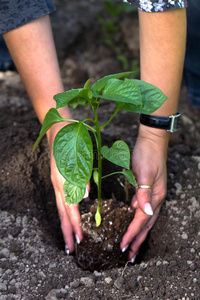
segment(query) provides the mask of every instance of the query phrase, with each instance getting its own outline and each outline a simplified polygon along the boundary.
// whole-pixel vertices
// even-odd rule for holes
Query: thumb
[[[136,194],[138,205],[143,212],[148,215],[151,216],[153,215],[153,211],[152,207],[150,203],[151,203],[151,197],[152,191],[150,187],[145,185],[139,185],[137,189],[136,190]]]

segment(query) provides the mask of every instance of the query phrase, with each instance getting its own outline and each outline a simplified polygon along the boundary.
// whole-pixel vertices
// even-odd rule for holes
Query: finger
[[[153,215],[153,211],[152,207],[150,203],[151,202],[151,198],[152,190],[148,188],[137,188],[136,192],[136,196],[138,203],[139,206],[143,212],[147,215],[151,216]]]
[[[136,195],[134,195],[131,202],[131,206],[133,210],[137,209],[138,207],[138,203]]]
[[[120,246],[122,250],[124,252],[123,250],[126,249],[139,233],[149,220],[150,220],[151,216],[146,215],[139,207],[136,211],[133,221],[130,224],[127,230],[127,231],[123,237]]]
[[[81,229],[80,225],[81,219],[79,209],[79,205],[77,204],[73,204],[67,205],[66,203],[65,207],[66,207],[67,214],[69,217],[73,230],[74,231],[76,240],[78,244],[82,241],[83,237],[82,229]]]
[[[161,206],[161,204],[156,210],[153,217],[150,218],[150,219],[143,228],[140,233],[136,236],[134,240],[131,244],[130,246],[129,257],[130,260],[136,256],[139,251],[140,247],[145,240],[149,232],[155,223],[159,213]]]
[[[57,191],[56,194],[56,199],[57,207],[60,219],[61,225],[61,227],[65,244],[65,249],[67,254],[72,253],[74,250],[74,243],[73,232],[73,228],[66,210],[65,203],[66,202],[62,200],[64,200],[61,192]]]
[[[90,182],[88,182],[88,184],[86,186],[86,190],[85,194],[83,198],[83,201],[86,202],[90,200],[89,196],[90,190]]]

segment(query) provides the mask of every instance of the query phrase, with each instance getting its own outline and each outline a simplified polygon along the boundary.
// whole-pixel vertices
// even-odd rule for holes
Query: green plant
[[[86,186],[89,181],[93,173],[94,180],[98,188],[98,205],[95,217],[96,223],[98,227],[101,222],[101,185],[102,179],[117,173],[122,173],[133,186],[137,186],[134,176],[130,168],[130,152],[127,144],[123,141],[116,141],[109,149],[106,145],[102,147],[101,138],[101,129],[105,128],[111,121],[116,114],[121,110],[133,112],[149,114],[158,109],[167,98],[158,88],[150,84],[140,80],[130,79],[119,79],[129,76],[132,72],[125,72],[106,76],[97,81],[90,87],[90,79],[85,83],[84,88],[74,89],[55,95],[54,98],[57,104],[56,108],[51,108],[46,115],[39,135],[33,147],[34,151],[41,139],[51,126],[59,122],[71,122],[62,128],[57,134],[54,141],[53,149],[53,153],[58,170],[65,179],[65,182],[63,187],[66,201],[67,204],[72,204],[79,203],[83,198],[86,190]],[[82,121],[67,119],[62,118],[56,109],[69,105],[75,109],[79,105],[86,107],[90,106],[93,111],[94,119],[86,119]],[[109,119],[104,125],[100,126],[97,112],[102,99],[115,101],[115,111]],[[102,159],[104,158],[125,169],[124,171],[112,173],[102,177]],[[98,167],[93,169],[93,146],[91,138],[88,131],[90,131],[94,134],[97,146],[98,156]],[[92,122],[95,126],[87,125],[88,121]]]
[[[131,68],[129,66],[129,62],[126,56],[122,54],[120,54],[117,56],[117,60],[120,61],[121,64],[123,68],[123,71],[127,71],[128,69],[132,69],[131,70],[132,74],[131,74],[133,78],[136,76],[138,76],[140,72],[139,64],[138,60],[132,60],[131,64]]]
[[[114,35],[119,31],[119,27],[118,25],[120,17],[123,13],[129,13],[137,10],[134,6],[127,3],[121,1],[111,0],[104,0],[105,17],[99,14],[95,15],[97,19],[101,25],[102,29],[102,35],[103,33],[102,41],[107,45],[112,46],[114,42]]]

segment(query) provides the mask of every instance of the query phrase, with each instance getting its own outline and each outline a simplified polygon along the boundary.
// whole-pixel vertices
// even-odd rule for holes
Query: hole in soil
[[[35,217],[39,220],[39,227],[45,234],[45,242],[61,249],[65,249],[57,211],[53,189],[50,180],[48,149],[47,141],[43,139],[38,149],[32,154],[31,149],[37,137],[40,127],[33,112],[24,112],[20,109],[13,112],[7,109],[2,109],[3,121],[1,125],[0,138],[2,142],[0,146],[0,151],[2,175],[0,181],[1,209],[9,211],[16,215],[25,215]],[[100,264],[97,255],[93,259],[83,248],[83,254],[80,254],[81,247],[77,248],[78,257],[77,262],[82,268],[92,270],[92,268],[99,269],[109,268],[125,264],[127,260],[126,253],[123,256],[119,248],[120,238],[112,231],[114,220],[118,218],[117,214],[120,210],[124,201],[126,205],[129,205],[133,192],[124,180],[124,178],[120,178],[123,184],[121,185],[115,176],[109,178],[103,184],[103,190],[102,197],[108,199],[113,198],[114,202],[110,205],[116,208],[117,213],[112,212],[105,207],[105,216],[108,217],[105,222],[103,229],[103,233],[111,233],[110,236],[115,237],[114,244],[112,246],[106,238],[101,237],[101,231],[99,234],[102,240],[99,239],[98,246],[102,246],[107,250],[102,255],[102,248],[96,250],[97,254],[101,257]],[[170,234],[165,226],[168,217],[162,213],[146,241],[142,246],[136,262],[147,261],[154,257],[164,257],[165,253],[169,253],[174,251],[172,243],[166,246],[165,242],[169,240]],[[133,216],[131,212],[126,209],[127,217],[123,218],[115,227],[118,226],[121,232],[125,232],[128,225],[125,221],[129,219],[129,223]],[[104,162],[103,171],[105,174],[116,170],[112,164]],[[91,182],[91,198],[96,199],[96,186]],[[110,147],[113,142],[111,139],[104,136],[104,142]],[[90,218],[94,220],[94,205],[92,205]],[[111,255],[113,248],[115,251],[116,258]],[[82,205],[80,206],[82,210],[88,209],[87,204],[84,209]],[[81,243],[82,248],[85,242]],[[88,262],[88,257],[92,259]],[[94,238],[88,237],[89,240]],[[92,247],[91,253],[94,252]],[[15,126],[12,125],[16,122]]]

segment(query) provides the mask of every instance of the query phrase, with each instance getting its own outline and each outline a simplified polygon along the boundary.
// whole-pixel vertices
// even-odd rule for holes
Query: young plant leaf
[[[51,108],[47,113],[44,119],[40,133],[32,149],[32,151],[34,151],[38,145],[40,141],[42,138],[52,125],[57,124],[55,123],[66,121],[66,119],[62,118],[55,108]]]
[[[98,227],[101,223],[101,215],[98,209],[98,207],[95,215],[96,226]]]
[[[116,107],[119,109],[122,109],[127,111],[141,113],[146,114],[150,114],[157,110],[164,102],[168,99],[160,89],[155,86],[144,81],[133,79],[131,80],[139,87],[142,97],[142,104],[143,105],[139,106],[135,102],[134,100],[132,104],[122,103],[116,103]]]
[[[109,75],[108,75],[100,79],[93,84],[91,88],[92,91],[97,93],[98,94],[103,90],[108,80],[113,79],[117,79],[125,77],[127,77],[133,73],[131,72],[122,72],[124,73],[120,73]]]
[[[72,184],[77,186],[82,189],[84,188],[89,181],[91,177],[93,165],[93,145],[89,133],[85,126],[80,122],[78,123],[72,123],[62,128],[57,134],[54,141],[53,152],[57,167],[62,176],[68,181]]]
[[[124,142],[119,140],[119,141],[114,142],[114,144],[110,147],[112,148],[108,148],[108,146],[103,146],[101,149],[101,153],[103,156],[105,158],[111,162],[115,164],[124,168],[129,169],[130,167],[130,153],[128,145]]]
[[[129,104],[130,103],[134,103],[139,107],[143,106],[142,105],[142,98],[141,93],[139,88],[132,80],[128,79],[121,80],[115,79],[110,79],[106,84],[103,90],[102,95],[96,94],[94,91],[94,96],[102,98],[107,100],[111,100],[117,102]]]
[[[96,185],[98,186],[98,179],[99,175],[97,170],[94,170],[93,174],[93,178]]]
[[[126,177],[130,184],[131,184],[135,187],[137,187],[137,185],[133,172],[130,170],[126,170],[119,173],[123,174],[125,177]]]
[[[90,78],[85,82],[84,89],[89,89],[90,87],[91,78]]]
[[[70,205],[71,204],[76,204],[80,202],[83,198],[85,194],[86,188],[81,188],[77,186],[72,184],[66,180],[64,183],[63,188],[65,196],[65,200],[66,204]]]
[[[80,105],[84,106],[87,101],[93,97],[93,95],[91,91],[87,88],[82,88],[80,89],[73,89],[65,92],[59,93],[53,97],[57,104],[56,109],[66,106],[68,104],[74,108],[75,108],[79,105]]]

